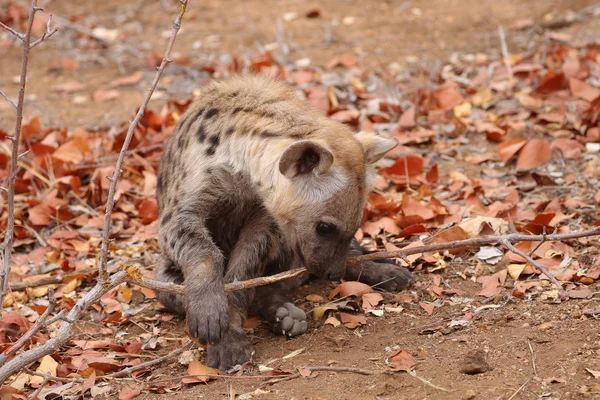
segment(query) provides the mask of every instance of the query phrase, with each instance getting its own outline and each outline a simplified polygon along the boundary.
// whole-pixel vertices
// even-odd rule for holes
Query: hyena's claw
[[[219,342],[225,335],[229,328],[229,308],[225,292],[213,291],[205,290],[207,291],[192,291],[188,292],[186,302],[186,311],[189,334],[200,342],[199,343],[204,345],[209,344],[213,345]]]
[[[246,336],[243,331],[233,328],[225,334],[219,343],[213,346],[208,346],[206,360],[206,365],[212,368],[217,368],[225,371],[239,364],[243,364],[252,359],[255,352],[253,347]]]
[[[291,337],[297,336],[307,331],[307,324],[305,312],[291,303],[287,302],[277,310],[275,318],[279,326],[279,329],[282,334]]]

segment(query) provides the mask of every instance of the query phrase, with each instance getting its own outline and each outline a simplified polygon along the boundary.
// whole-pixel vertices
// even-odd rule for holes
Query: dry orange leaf
[[[389,369],[396,371],[410,371],[415,369],[416,365],[416,360],[412,356],[412,355],[405,350],[398,350],[390,355],[389,360]]]
[[[528,141],[521,139],[509,139],[504,141],[503,141],[498,145],[497,150],[498,158],[505,162],[512,158]]]
[[[542,166],[548,162],[551,158],[552,151],[547,141],[543,139],[532,139],[525,144],[519,154],[516,165],[518,170],[528,170]]]
[[[341,297],[352,296],[359,296],[368,293],[372,293],[373,289],[369,286],[363,283],[355,281],[344,281],[334,289],[333,289],[329,295],[329,300],[339,294]]]
[[[340,315],[341,322],[348,328],[353,329],[363,325],[366,325],[367,321],[366,317],[363,315],[355,315],[347,313],[341,312]]]
[[[422,302],[418,304],[422,309],[426,311],[428,315],[432,315],[434,311],[434,305],[429,303],[424,303]]]
[[[590,85],[580,80],[573,78],[569,78],[569,86],[571,93],[575,96],[583,99],[590,102],[597,98],[600,94],[600,89]]]
[[[366,293],[362,295],[362,307],[364,311],[366,311],[375,308],[380,302],[384,300],[383,296],[379,293]]]
[[[206,366],[199,361],[195,360],[189,364],[188,369],[188,375],[192,375],[190,377],[186,377],[182,379],[182,383],[196,383],[200,382],[204,383],[210,380],[215,379],[214,375],[220,375],[220,370],[212,368]]]
[[[159,214],[157,202],[155,198],[150,198],[142,201],[139,206],[139,214],[142,219],[142,223],[145,225],[149,224],[157,219]]]

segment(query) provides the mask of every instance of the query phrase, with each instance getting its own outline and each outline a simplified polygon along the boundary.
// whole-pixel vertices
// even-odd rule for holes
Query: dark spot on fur
[[[209,148],[206,150],[206,154],[210,156],[215,154],[216,150],[220,142],[220,140],[219,136],[215,135],[209,137],[208,140],[210,144]]]
[[[261,133],[261,136],[264,138],[270,138],[280,136],[277,134],[269,131],[265,131]]]
[[[157,190],[158,192],[162,192],[163,186],[163,179],[162,174],[159,174],[157,178]]]
[[[209,119],[217,115],[218,115],[218,110],[214,108],[211,108],[206,112],[205,117],[207,119]]]
[[[233,135],[234,129],[233,127],[229,127],[226,131],[226,135],[229,136]]]
[[[201,143],[203,143],[206,137],[206,133],[203,125],[201,123],[196,134],[197,140]]]
[[[177,242],[176,238],[172,238],[174,239],[171,239],[170,243],[169,243],[172,250],[174,250],[176,248]]]
[[[233,109],[232,114],[234,115],[242,111],[243,109],[243,107],[237,107]]]
[[[276,115],[274,112],[266,110],[261,110],[263,111],[259,111],[258,114],[261,117],[271,119],[275,117]]]
[[[161,224],[164,225],[168,223],[172,217],[172,214],[173,213],[169,212],[163,216],[161,220]]]
[[[304,136],[300,134],[290,134],[289,136],[294,139],[299,140],[301,140]]]

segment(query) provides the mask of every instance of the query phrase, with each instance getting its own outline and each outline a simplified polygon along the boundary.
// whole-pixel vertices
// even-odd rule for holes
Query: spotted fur
[[[164,281],[186,284],[185,297],[159,293],[159,300],[173,311],[186,315],[189,332],[202,343],[209,344],[208,364],[224,369],[248,359],[253,351],[242,331],[246,309],[252,305],[286,334],[297,334],[306,329],[300,314],[287,301],[289,291],[283,283],[268,289],[248,290],[227,294],[223,290],[224,282],[243,280],[304,266],[316,276],[338,280],[347,274],[372,284],[374,279],[388,278],[383,288],[400,289],[410,282],[410,274],[390,264],[371,264],[346,269],[346,259],[351,247],[358,252],[357,243],[352,243],[354,233],[358,229],[374,172],[373,164],[396,145],[396,141],[361,133],[355,134],[342,124],[326,118],[306,104],[284,83],[259,76],[242,76],[210,84],[180,119],[174,133],[166,144],[158,175],[157,195],[160,212],[159,238],[162,256],[157,276]],[[325,235],[317,233],[317,226],[324,223],[336,226],[335,233]],[[277,320],[288,314],[284,321]]]

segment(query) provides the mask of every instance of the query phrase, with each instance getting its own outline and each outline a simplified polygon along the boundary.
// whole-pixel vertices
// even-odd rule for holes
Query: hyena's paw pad
[[[253,347],[244,332],[237,329],[230,329],[223,337],[219,343],[215,345],[210,345],[207,347],[206,364],[212,368],[217,368],[224,371],[228,370],[239,364],[243,364],[252,359],[255,352]]]
[[[281,333],[290,337],[292,337],[300,335],[307,331],[307,326],[306,315],[303,310],[288,302],[278,309],[275,316],[276,322]]]

